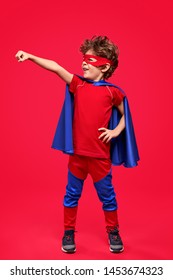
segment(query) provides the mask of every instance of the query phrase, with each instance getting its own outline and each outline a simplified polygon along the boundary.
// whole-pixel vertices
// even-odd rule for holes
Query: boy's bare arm
[[[56,62],[51,60],[38,57],[23,51],[18,51],[16,55],[18,62],[22,62],[26,60],[30,60],[43,68],[44,68],[55,73],[61,78],[68,84],[70,84],[73,77],[73,74],[72,74],[62,67],[57,63]]]
[[[99,139],[103,138],[102,141],[103,142],[107,141],[106,142],[106,143],[110,141],[113,138],[117,137],[122,131],[125,127],[124,109],[124,107],[123,102],[123,100],[119,106],[118,105],[118,110],[119,110],[122,116],[117,126],[112,130],[108,129],[103,127],[98,129],[99,131],[103,131],[103,132],[99,137]]]

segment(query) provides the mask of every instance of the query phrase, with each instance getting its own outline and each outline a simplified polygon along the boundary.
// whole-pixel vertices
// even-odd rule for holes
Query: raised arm
[[[38,57],[23,51],[18,51],[15,57],[17,58],[18,62],[22,62],[26,60],[29,60],[35,63],[41,67],[46,69],[55,73],[69,85],[73,77],[73,74],[72,74],[62,67],[57,63],[56,62],[51,60]]]

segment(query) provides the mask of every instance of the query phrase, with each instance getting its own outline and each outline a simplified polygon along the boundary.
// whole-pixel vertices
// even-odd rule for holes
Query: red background
[[[172,121],[171,117],[172,107],[172,51],[173,47],[172,38],[172,1],[167,0],[160,2],[155,0],[151,1],[90,1],[85,2],[64,0],[61,4],[55,0],[43,1],[25,0],[7,1],[0,5],[1,36],[1,100],[0,104],[1,134],[1,182],[0,211],[1,215],[0,246],[0,259],[172,259],[173,255],[172,196]],[[120,62],[119,67],[110,81],[122,87],[127,94],[130,103],[141,159],[139,166],[133,169],[126,169],[122,167],[113,167],[114,183],[118,198],[120,227],[125,246],[124,254],[116,255],[109,253],[102,210],[89,176],[86,181],[84,191],[80,203],[76,236],[77,248],[76,254],[68,256],[62,253],[60,249],[63,230],[63,212],[62,201],[65,189],[68,157],[59,152],[51,149],[51,145],[64,97],[64,83],[55,75],[39,67],[28,61],[20,65],[15,59],[15,53],[20,49],[37,55],[55,60],[73,73],[81,74],[81,55],[78,48],[85,38],[90,38],[94,35],[106,35],[120,47]]]

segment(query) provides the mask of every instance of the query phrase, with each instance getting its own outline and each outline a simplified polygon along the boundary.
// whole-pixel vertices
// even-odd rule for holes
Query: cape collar
[[[115,85],[107,82],[104,80],[96,81],[90,80],[79,75],[75,75],[77,76],[81,79],[89,83],[91,83],[95,86],[103,86],[101,85],[108,86],[114,86],[115,88]]]

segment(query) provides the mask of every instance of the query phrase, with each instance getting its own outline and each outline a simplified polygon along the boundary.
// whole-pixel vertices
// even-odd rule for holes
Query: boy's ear
[[[107,63],[103,66],[102,67],[101,72],[105,73],[105,72],[109,70],[110,66],[110,65],[111,64]]]

